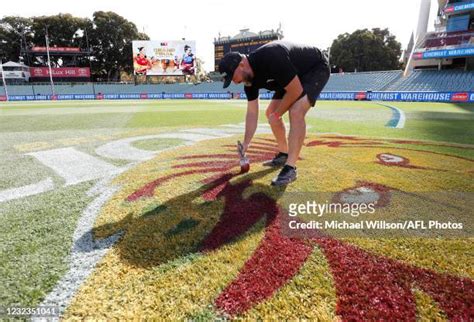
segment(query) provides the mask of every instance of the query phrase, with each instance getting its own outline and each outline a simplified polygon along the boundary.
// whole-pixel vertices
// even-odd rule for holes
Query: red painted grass
[[[131,194],[126,198],[126,201],[133,202],[141,198],[148,197],[152,197],[156,188],[161,185],[168,181],[172,180],[176,178],[195,174],[200,173],[206,173],[221,172],[221,168],[209,168],[204,170],[200,169],[195,170],[191,170],[173,174],[163,177],[157,179],[148,183]]]
[[[416,305],[412,292],[413,288],[421,289],[432,297],[451,320],[464,321],[472,320],[474,316],[474,284],[472,280],[434,272],[430,270],[416,267],[381,256],[371,254],[359,248],[331,238],[313,239],[322,249],[328,261],[334,279],[338,297],[337,312],[344,320],[370,320],[387,321],[416,320]]]
[[[261,243],[251,257],[246,263],[235,280],[225,288],[221,294],[216,299],[215,304],[218,309],[232,316],[238,315],[243,313],[257,304],[272,297],[278,290],[292,279],[296,275],[311,253],[313,248],[302,240],[293,239],[283,236],[280,232],[280,221],[273,217],[268,223],[264,237]],[[259,201],[257,197],[255,201]]]

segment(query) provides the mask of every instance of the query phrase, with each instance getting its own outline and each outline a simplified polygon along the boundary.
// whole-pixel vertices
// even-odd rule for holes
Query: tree
[[[0,21],[0,58],[4,61],[18,61],[21,54],[21,49],[30,46],[32,41],[31,20],[28,18],[13,16],[5,16]]]
[[[400,68],[401,44],[397,41],[395,36],[391,34],[388,29],[375,28],[371,30],[365,29],[357,30],[351,34],[345,33],[338,36],[331,46],[331,65],[336,65],[340,67],[345,71],[370,71],[393,70]]]
[[[57,14],[59,15],[35,17],[31,18],[31,30],[33,35],[33,39],[32,39],[34,46],[46,47],[46,42],[45,35],[48,34],[49,44],[50,47],[78,47],[84,49],[87,47],[84,30],[92,28],[92,22],[87,18],[82,18],[74,17],[69,14]],[[74,65],[79,66],[88,64],[84,57],[75,57],[73,63]]]
[[[133,68],[132,40],[148,40],[149,38],[146,34],[138,32],[136,25],[117,14],[113,12],[108,12],[98,11],[93,14],[93,28],[90,32],[89,37],[94,56],[93,61],[93,68],[96,74],[100,74],[108,80],[119,80],[120,74],[123,71],[131,73]]]
[[[59,15],[50,16],[32,17],[32,26],[31,28],[34,35],[33,42],[38,46],[45,46],[45,39],[46,31],[48,32],[49,42],[50,46],[67,47],[71,47],[79,45],[78,42],[77,31],[91,25],[90,19],[84,18],[80,18],[74,17],[70,14],[57,14]]]
[[[83,49],[89,47],[92,51],[91,71],[93,75],[103,77],[109,80],[118,80],[122,71],[132,73],[132,40],[148,40],[149,38],[146,34],[138,32],[136,25],[113,12],[98,11],[93,14],[93,20],[75,17],[70,14],[62,14],[27,18],[8,16],[0,20],[0,57],[4,61],[8,60],[17,61],[21,54],[21,48],[30,48],[34,46],[45,47],[45,34],[48,32],[50,46],[67,47],[79,47]],[[26,59],[27,64],[33,63]]]

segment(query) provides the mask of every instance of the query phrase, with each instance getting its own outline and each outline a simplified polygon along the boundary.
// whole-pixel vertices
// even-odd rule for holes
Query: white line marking
[[[182,130],[182,132],[189,133],[193,133],[204,134],[213,136],[213,138],[220,137],[224,137],[231,136],[235,134],[242,133],[243,130],[237,129],[212,129],[196,128],[198,129],[194,129]]]
[[[111,174],[116,174],[122,172],[123,170],[90,155],[76,150],[70,147],[71,148],[64,148],[38,152],[28,153],[27,155],[33,156],[45,165],[52,169],[66,181],[65,186],[72,185],[87,181],[105,177]]]
[[[0,192],[0,202],[4,202],[7,201],[26,197],[38,194],[49,191],[54,189],[54,184],[52,178],[48,178],[44,180],[34,184],[27,185],[22,187],[7,189]]]
[[[75,294],[83,283],[92,272],[96,265],[121,236],[121,232],[102,240],[94,240],[92,233],[94,223],[103,205],[114,195],[118,188],[114,187],[104,188],[112,178],[108,178],[96,184],[91,190],[91,194],[96,188],[103,188],[102,192],[83,212],[77,223],[73,238],[73,244],[69,260],[69,270],[58,282],[54,288],[45,298],[39,306],[58,306],[61,315],[62,315]],[[39,319],[33,319],[33,321],[43,321],[40,317]]]
[[[396,107],[391,105],[378,103],[379,105],[390,108],[391,109],[393,114],[392,117],[393,118],[389,121],[389,125],[393,123],[393,125],[388,126],[392,128],[397,128],[399,129],[404,128],[406,120],[406,115],[404,111]]]
[[[187,133],[181,133],[167,133],[129,138],[113,141],[99,147],[94,151],[99,155],[103,157],[114,159],[136,161],[143,161],[151,159],[157,154],[157,151],[148,151],[139,149],[132,146],[130,144],[137,141],[165,138],[172,139],[181,139],[189,142],[189,143],[216,138],[216,137],[207,135]]]

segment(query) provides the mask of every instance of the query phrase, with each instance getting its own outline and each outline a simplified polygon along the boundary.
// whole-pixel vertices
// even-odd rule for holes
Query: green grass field
[[[238,138],[244,120],[246,105],[244,101],[190,101],[164,100],[160,101],[100,101],[21,103],[0,103],[0,274],[0,307],[39,305],[67,272],[74,232],[83,213],[96,197],[87,192],[104,178],[101,171],[133,166],[149,160],[137,153],[151,153],[187,144],[187,139],[172,134],[206,130],[210,134],[228,129],[234,129],[232,141]],[[375,102],[332,102],[321,101],[307,115],[308,135],[335,134],[365,138],[428,141],[432,143],[418,147],[419,150],[474,160],[474,104],[411,103],[389,103],[403,111],[407,117],[405,127],[400,129],[386,127],[392,116],[392,110]],[[90,162],[91,171],[86,169],[72,177],[66,171],[84,166],[84,162]],[[68,151],[72,153],[70,158],[58,159],[58,155],[43,153],[47,151]],[[470,262],[466,263],[465,276],[472,278],[473,255],[471,250]],[[266,123],[264,108],[268,102],[261,101],[260,124]],[[202,316],[215,317],[215,310],[203,307]],[[130,155],[120,156],[120,146],[130,147]],[[467,170],[465,177],[472,176],[474,172]],[[472,180],[468,191],[474,192]],[[411,148],[410,143],[397,143]],[[106,145],[120,141],[122,145]],[[160,174],[160,168],[154,168],[156,174]],[[33,191],[30,196],[24,191]],[[43,185],[38,183],[50,180]]]

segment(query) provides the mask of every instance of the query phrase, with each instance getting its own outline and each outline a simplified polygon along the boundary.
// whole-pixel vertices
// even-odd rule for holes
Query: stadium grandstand
[[[48,63],[48,50],[49,53],[52,77],[53,81],[58,82],[85,82],[90,80],[90,68],[88,65],[88,58],[92,52],[88,49],[84,49],[77,47],[32,47],[25,53],[27,57],[31,57],[30,72],[31,76],[29,81],[38,82],[50,81],[50,71]]]
[[[439,0],[439,7],[438,14],[435,25],[435,31],[431,32],[421,33],[418,35],[412,58],[413,69],[462,70],[474,70],[474,1]]]
[[[403,71],[372,72],[337,74],[332,74],[328,83],[325,88],[327,92],[350,91],[438,91],[442,92],[457,91],[474,91],[474,71],[448,70],[444,71],[422,70],[415,70],[408,77],[403,77]],[[225,90],[222,89],[222,82],[216,80],[215,82],[195,84],[180,83],[174,84],[106,84],[96,83],[95,88],[95,93],[108,95],[117,94],[153,94],[220,93],[226,92],[237,93],[242,91],[241,86],[233,84]],[[51,95],[51,87],[46,84],[35,84],[33,85],[8,85],[8,95]],[[76,83],[55,85],[55,92],[59,95],[92,95],[94,91],[92,83]],[[4,94],[4,87],[0,85],[0,95]]]

